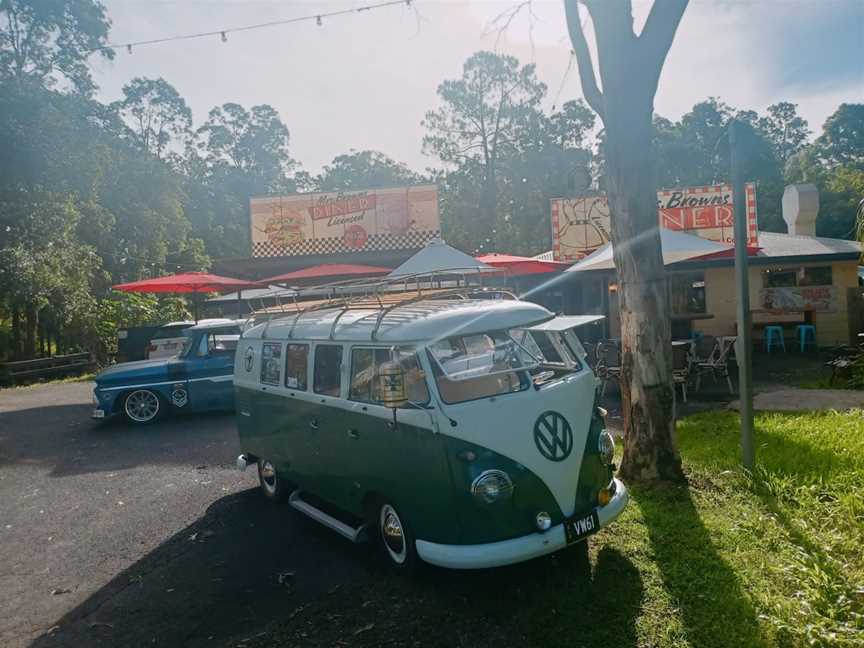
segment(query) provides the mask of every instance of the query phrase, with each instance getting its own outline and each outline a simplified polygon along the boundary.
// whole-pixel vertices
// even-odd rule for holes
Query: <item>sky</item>
[[[463,62],[474,52],[485,49],[515,56],[524,63],[536,63],[538,76],[549,88],[545,107],[582,97],[576,65],[567,73],[571,53],[561,0],[532,0],[533,16],[521,10],[503,34],[494,29],[495,18],[519,5],[519,0],[413,0],[410,7],[401,5],[324,19],[320,27],[311,21],[228,34],[226,43],[218,36],[118,50],[114,61],[93,60],[99,99],[112,102],[122,95],[122,86],[136,76],[162,77],[175,86],[190,106],[196,126],[202,123],[213,106],[228,102],[273,105],[291,132],[291,154],[308,172],[317,173],[336,156],[353,150],[376,149],[421,171],[438,163],[421,152],[423,115],[438,104],[436,89],[441,81],[460,77]],[[655,103],[656,113],[675,120],[699,101],[713,95],[735,107],[761,111],[778,100],[795,102],[815,133],[841,102],[864,102],[864,0],[691,0],[665,65]],[[335,1],[271,0],[104,0],[112,23],[109,42],[118,43],[217,30],[360,7],[380,0]],[[633,0],[636,28],[640,30],[652,2]]]

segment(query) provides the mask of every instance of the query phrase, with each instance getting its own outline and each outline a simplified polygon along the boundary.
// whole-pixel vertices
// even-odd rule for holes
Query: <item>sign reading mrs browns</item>
[[[300,194],[254,198],[250,202],[252,257],[335,254],[364,250],[385,250],[418,249],[440,236],[437,188],[434,184],[404,187]]]
[[[661,226],[670,229],[685,232],[719,242],[734,244],[734,220],[732,187],[728,185],[710,186],[658,191],[658,219]],[[605,195],[570,199],[556,199],[551,202],[554,259],[560,261],[577,261],[586,256],[610,240],[610,212]],[[745,187],[745,201],[749,247],[758,246],[758,228],[756,206],[755,185],[749,182]]]

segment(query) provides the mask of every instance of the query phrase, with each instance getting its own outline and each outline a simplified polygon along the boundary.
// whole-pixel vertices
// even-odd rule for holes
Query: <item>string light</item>
[[[412,6],[412,0],[389,0],[379,3],[361,6],[356,8],[340,10],[325,13],[302,16],[288,19],[272,21],[225,29],[138,41],[123,43],[114,43],[88,49],[90,53],[100,51],[125,48],[131,55],[133,46],[144,46],[184,40],[189,40],[215,36],[221,37],[222,42],[226,42],[228,33],[242,32],[308,21],[313,21],[319,26],[323,26],[323,19],[333,17],[357,13],[399,5]]]

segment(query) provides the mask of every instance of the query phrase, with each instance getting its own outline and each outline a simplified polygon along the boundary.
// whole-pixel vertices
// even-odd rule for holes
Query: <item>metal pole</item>
[[[735,269],[737,292],[737,316],[738,334],[736,350],[736,357],[739,373],[739,386],[742,460],[744,468],[749,471],[753,471],[755,466],[755,455],[753,435],[752,351],[752,331],[749,294],[748,257],[747,249],[748,237],[744,184],[741,177],[740,154],[737,147],[736,136],[737,125],[734,119],[729,126],[731,170],[733,192],[735,251]]]

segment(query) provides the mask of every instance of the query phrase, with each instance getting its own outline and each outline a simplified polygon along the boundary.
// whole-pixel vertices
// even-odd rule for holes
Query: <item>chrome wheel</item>
[[[270,461],[263,461],[260,465],[259,473],[261,486],[267,496],[273,498],[278,494],[278,485],[276,469]]]
[[[388,555],[396,564],[401,565],[405,563],[408,553],[408,549],[405,536],[404,526],[395,509],[390,504],[386,504],[381,508],[379,520],[381,537]]]
[[[155,419],[159,412],[160,408],[160,403],[159,398],[153,391],[143,389],[131,392],[125,399],[124,408],[125,414],[132,422],[139,423],[148,423]]]

